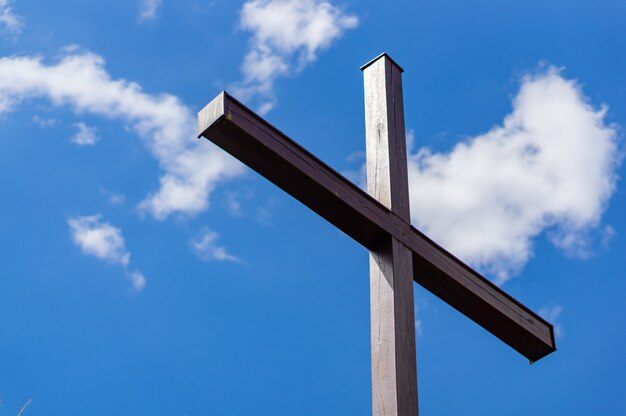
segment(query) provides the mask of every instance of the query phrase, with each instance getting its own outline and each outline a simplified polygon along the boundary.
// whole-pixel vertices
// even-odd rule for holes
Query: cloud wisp
[[[21,18],[14,13],[9,0],[0,0],[0,30],[6,34],[10,36],[15,36],[19,35],[22,31],[23,27],[23,22]]]
[[[118,206],[124,204],[126,197],[124,194],[120,193],[115,193],[108,190],[102,187],[100,189],[100,193],[107,201],[110,205],[114,206]]]
[[[81,250],[84,254],[95,257],[115,265],[122,265],[135,290],[142,290],[146,284],[146,279],[140,271],[136,270],[129,272],[130,252],[127,251],[121,229],[113,226],[109,223],[102,221],[101,215],[94,215],[90,216],[81,216],[69,218],[68,223],[73,241]]]
[[[239,258],[227,252],[226,248],[217,244],[217,240],[219,236],[216,232],[211,231],[205,228],[198,237],[198,238],[190,240],[189,243],[190,247],[197,257],[204,261],[229,261],[239,263],[243,262]]]
[[[55,126],[60,122],[58,119],[50,117],[51,118],[44,118],[40,116],[37,115],[33,116],[32,121],[38,125],[43,128],[50,128]]]
[[[583,254],[588,250],[589,238],[600,224],[602,215],[616,185],[616,168],[619,164],[617,128],[605,122],[606,108],[593,109],[577,81],[564,79],[556,68],[550,68],[545,72],[523,78],[519,92],[513,101],[513,108],[502,124],[485,133],[463,141],[447,153],[436,153],[424,148],[409,157],[410,192],[413,223],[453,253],[474,266],[494,276],[497,283],[501,284],[520,271],[533,255],[533,239],[545,231],[553,244],[571,254]]]
[[[6,113],[24,100],[45,98],[57,107],[66,106],[78,113],[88,113],[123,122],[142,139],[144,144],[158,161],[164,173],[160,180],[160,188],[145,198],[139,205],[140,210],[151,214],[158,219],[164,219],[174,213],[193,214],[206,210],[210,194],[219,181],[244,173],[243,165],[208,142],[195,139],[196,120],[193,112],[175,96],[167,94],[150,94],[143,91],[140,85],[123,79],[113,79],[104,68],[104,58],[92,53],[80,53],[70,49],[57,63],[46,64],[40,56],[12,57],[0,58],[0,114]]]
[[[82,122],[80,123],[76,123],[75,126],[77,130],[76,134],[70,138],[71,142],[76,144],[79,146],[94,146],[99,139],[97,135],[97,129],[93,127],[88,126]]]
[[[240,28],[252,32],[249,48],[242,65],[243,80],[233,86],[233,93],[244,101],[254,100],[259,112],[264,114],[271,110],[275,103],[274,84],[276,79],[299,71],[309,64],[315,61],[319,52],[327,48],[347,30],[356,27],[358,23],[358,17],[347,14],[327,1],[317,0],[250,0],[243,4],[240,14]]]
[[[156,19],[160,8],[162,5],[162,0],[140,0],[139,7],[139,13],[138,18],[139,22],[142,22]]]

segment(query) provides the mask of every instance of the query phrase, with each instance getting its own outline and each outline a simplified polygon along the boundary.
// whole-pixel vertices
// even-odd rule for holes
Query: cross
[[[413,292],[413,280],[478,324],[533,362],[556,350],[553,328],[550,324],[410,225],[406,145],[401,74],[404,70],[384,53],[361,68],[364,74],[365,96],[367,171],[368,192],[363,191],[224,91],[198,113],[199,137],[207,138],[304,204],[368,249],[370,253],[370,285],[372,396],[373,415],[418,415],[418,407]]]

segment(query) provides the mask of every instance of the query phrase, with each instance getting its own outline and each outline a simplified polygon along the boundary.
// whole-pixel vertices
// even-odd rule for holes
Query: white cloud
[[[320,0],[248,0],[241,9],[240,22],[241,28],[253,32],[249,50],[246,55],[242,66],[243,80],[235,86],[233,92],[240,98],[247,101],[255,97],[259,98],[258,111],[263,114],[271,110],[275,102],[273,89],[276,78],[287,75],[300,70],[316,59],[318,52],[330,46],[332,42],[341,36],[345,30],[356,27],[359,21],[356,16],[346,14],[329,2]]]
[[[367,191],[367,175],[366,154],[364,151],[356,151],[347,156],[346,160],[349,164],[355,166],[354,168],[348,169],[341,172],[343,176],[344,176],[362,189]]]
[[[422,337],[424,332],[423,325],[423,321],[419,317],[422,311],[428,307],[428,302],[427,298],[415,298],[414,301],[415,326],[415,333],[417,337]]]
[[[138,18],[140,22],[143,21],[152,20],[157,17],[157,13],[159,9],[162,5],[162,0],[140,0],[140,7],[139,14]]]
[[[243,216],[243,212],[242,205],[240,199],[240,195],[235,192],[227,192],[225,195],[224,204],[230,214],[234,216],[239,217]]]
[[[130,274],[130,279],[134,289],[138,291],[144,289],[147,283],[147,282],[144,276],[140,271],[136,270],[131,273]]]
[[[559,321],[559,318],[562,312],[562,307],[558,305],[554,305],[550,306],[546,306],[542,307],[539,311],[539,315],[554,326],[554,333],[556,338],[562,338],[565,334],[562,325]]]
[[[102,222],[100,214],[99,215],[87,216],[70,218],[68,222],[74,243],[79,247],[84,254],[90,255],[112,263],[128,266],[130,258],[130,253],[126,250],[123,236],[121,230],[106,222]]]
[[[37,115],[33,116],[32,121],[38,125],[43,128],[46,128],[53,127],[59,123],[59,120],[55,118],[43,118]]]
[[[110,194],[108,200],[111,205],[120,205],[124,203],[125,199],[125,195],[121,194]]]
[[[239,258],[228,253],[225,247],[216,245],[216,243],[219,236],[218,234],[207,229],[205,229],[197,239],[192,239],[189,243],[192,250],[201,260],[206,261],[216,260],[219,261],[223,261],[242,262]]]
[[[434,153],[425,148],[409,158],[409,166],[412,221],[422,230],[456,255],[478,268],[495,275],[497,283],[502,283],[520,270],[533,254],[533,239],[545,230],[553,244],[570,252],[580,252],[587,244],[590,233],[599,226],[602,214],[615,188],[617,166],[620,161],[617,146],[617,128],[605,122],[606,107],[596,110],[590,106],[577,81],[563,79],[557,69],[551,68],[542,73],[524,78],[519,92],[513,102],[513,110],[500,125],[487,132],[458,144],[449,153]]]
[[[111,192],[103,188],[100,188],[100,193],[107,199],[108,203],[114,206],[124,204],[126,197],[124,194]]]
[[[126,275],[130,280],[135,290],[140,291],[146,286],[146,280],[143,274],[137,269],[129,273],[128,268],[131,254],[127,251],[121,229],[113,226],[109,223],[103,222],[100,215],[93,215],[91,216],[82,216],[70,218],[68,222],[74,243],[80,248],[83,253],[111,263],[123,266]]]
[[[272,197],[270,197],[261,205],[256,208],[255,213],[255,220],[259,223],[266,226],[271,226],[272,224],[273,215],[278,205],[278,200]]]
[[[244,170],[241,164],[205,140],[195,140],[196,117],[177,97],[167,94],[147,94],[138,84],[122,79],[112,79],[105,69],[103,57],[90,53],[81,53],[70,47],[59,62],[47,65],[40,57],[10,57],[0,58],[0,114],[8,112],[21,101],[28,99],[47,98],[56,106],[68,106],[78,113],[89,113],[123,121],[139,136],[165,172],[160,181],[160,189],[146,198],[140,205],[140,210],[149,212],[158,219],[163,219],[173,213],[195,214],[207,208],[209,195],[219,181],[241,174]]]
[[[612,226],[608,225],[603,228],[601,233],[600,236],[601,246],[606,249],[610,244],[611,242],[615,237],[617,233],[615,229]]]
[[[0,28],[4,30],[8,34],[14,36],[19,35],[23,28],[23,24],[22,20],[19,16],[15,15],[10,4],[10,0],[0,0]]]
[[[415,321],[415,334],[418,338],[419,337],[423,336],[423,324],[422,320],[416,318]]]
[[[78,130],[75,135],[71,137],[70,141],[80,146],[91,145],[93,146],[98,141],[97,132],[95,128],[87,126],[83,123],[76,123],[75,126]]]

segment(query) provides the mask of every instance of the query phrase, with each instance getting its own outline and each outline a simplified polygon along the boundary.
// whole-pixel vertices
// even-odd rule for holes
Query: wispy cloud
[[[217,261],[221,261],[242,262],[239,258],[227,252],[226,248],[217,244],[218,234],[207,229],[204,229],[197,239],[192,239],[189,243],[192,250],[201,260],[206,261],[216,260]]]
[[[147,283],[146,279],[140,271],[136,270],[130,273],[130,279],[134,289],[139,291],[145,288],[145,287]]]
[[[272,197],[270,197],[262,204],[256,207],[255,214],[255,220],[259,223],[266,226],[271,226],[274,213],[278,205],[278,200]]]
[[[130,252],[127,251],[121,229],[113,226],[110,223],[102,221],[101,215],[93,215],[91,216],[81,216],[69,218],[68,223],[73,241],[81,250],[85,254],[115,264],[123,266],[125,272],[136,290],[140,290],[144,288],[146,284],[146,278],[137,270],[130,272],[128,270],[130,259]]]
[[[423,324],[422,320],[416,318],[415,321],[415,334],[417,337],[421,337],[423,334]]]
[[[141,22],[155,19],[157,16],[159,10],[162,5],[162,0],[140,0],[139,7],[139,11],[138,20]]]
[[[49,117],[51,118],[43,118],[37,115],[33,116],[32,121],[38,125],[43,128],[46,128],[53,127],[59,123],[59,120],[55,118]]]
[[[576,81],[564,79],[556,68],[550,68],[541,73],[524,77],[519,91],[513,102],[513,110],[498,127],[458,144],[448,153],[435,153],[425,148],[410,157],[409,166],[412,219],[417,226],[456,255],[475,266],[494,275],[498,283],[503,283],[522,268],[533,254],[533,239],[545,230],[555,246],[570,252],[579,252],[588,245],[589,235],[600,225],[601,217],[609,199],[615,190],[616,168],[620,161],[617,144],[617,128],[605,122],[607,108],[593,109]]]
[[[419,337],[423,336],[424,329],[423,328],[423,321],[419,317],[423,310],[428,307],[428,302],[427,298],[415,298],[414,301],[415,325],[415,334]]]
[[[243,216],[243,210],[241,202],[239,193],[235,192],[226,192],[224,198],[224,205],[230,214],[234,216],[239,217]]]
[[[240,25],[242,29],[252,32],[249,50],[246,55],[242,66],[243,80],[233,87],[234,94],[246,101],[255,99],[259,112],[266,113],[271,110],[275,103],[274,84],[276,79],[301,70],[307,65],[316,60],[318,52],[327,48],[348,29],[356,27],[358,23],[358,17],[345,13],[337,7],[326,1],[316,0],[250,0],[243,4],[240,15]]]
[[[6,34],[11,36],[15,36],[19,35],[22,31],[23,27],[23,22],[21,18],[14,13],[12,8],[10,4],[10,0],[0,0],[0,29]]]
[[[126,196],[124,194],[112,192],[106,189],[101,187],[100,190],[100,194],[106,198],[109,204],[114,206],[118,205],[122,205],[125,201],[126,200]]]
[[[349,154],[345,161],[354,167],[350,168],[341,172],[345,177],[361,188],[365,190],[367,189],[367,176],[366,153],[363,151],[356,151],[350,154]]]
[[[168,94],[149,94],[143,91],[140,85],[123,79],[113,79],[104,68],[104,59],[92,53],[80,53],[71,47],[57,63],[45,64],[40,56],[12,57],[0,58],[0,114],[10,111],[19,103],[28,99],[47,98],[56,106],[67,106],[79,113],[88,113],[122,121],[143,140],[145,145],[158,161],[165,173],[160,180],[160,189],[147,197],[139,206],[142,211],[150,213],[158,219],[163,219],[174,213],[195,214],[207,208],[209,196],[219,181],[244,173],[243,165],[206,141],[195,139],[196,120],[193,112],[176,97]]]
[[[96,128],[88,126],[81,122],[74,125],[78,130],[75,135],[70,138],[70,141],[80,146],[84,146],[89,145],[93,146],[98,140],[97,132]]]

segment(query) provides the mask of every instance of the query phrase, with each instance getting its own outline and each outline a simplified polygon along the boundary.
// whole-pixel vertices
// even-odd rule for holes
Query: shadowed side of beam
[[[389,236],[397,238],[413,252],[414,280],[426,288],[532,361],[536,361],[556,349],[551,325],[411,226],[370,196],[228,94],[223,92],[199,113],[199,136],[207,138],[288,193],[367,248],[374,249]]]
[[[293,155],[285,149],[273,149],[257,141],[247,142],[248,135],[225,118],[217,122],[211,129],[209,133],[212,141],[263,176],[333,224],[366,247],[374,247],[388,234],[377,224],[377,220],[366,212],[361,212],[355,216],[354,205],[360,205],[367,211],[367,202],[354,198],[348,203],[342,196],[343,192],[340,188],[329,191],[329,187],[322,186],[314,175],[302,175],[303,170],[314,169],[301,160],[290,160],[276,155]],[[257,160],[265,160],[260,165]],[[327,179],[332,182],[332,177]]]

